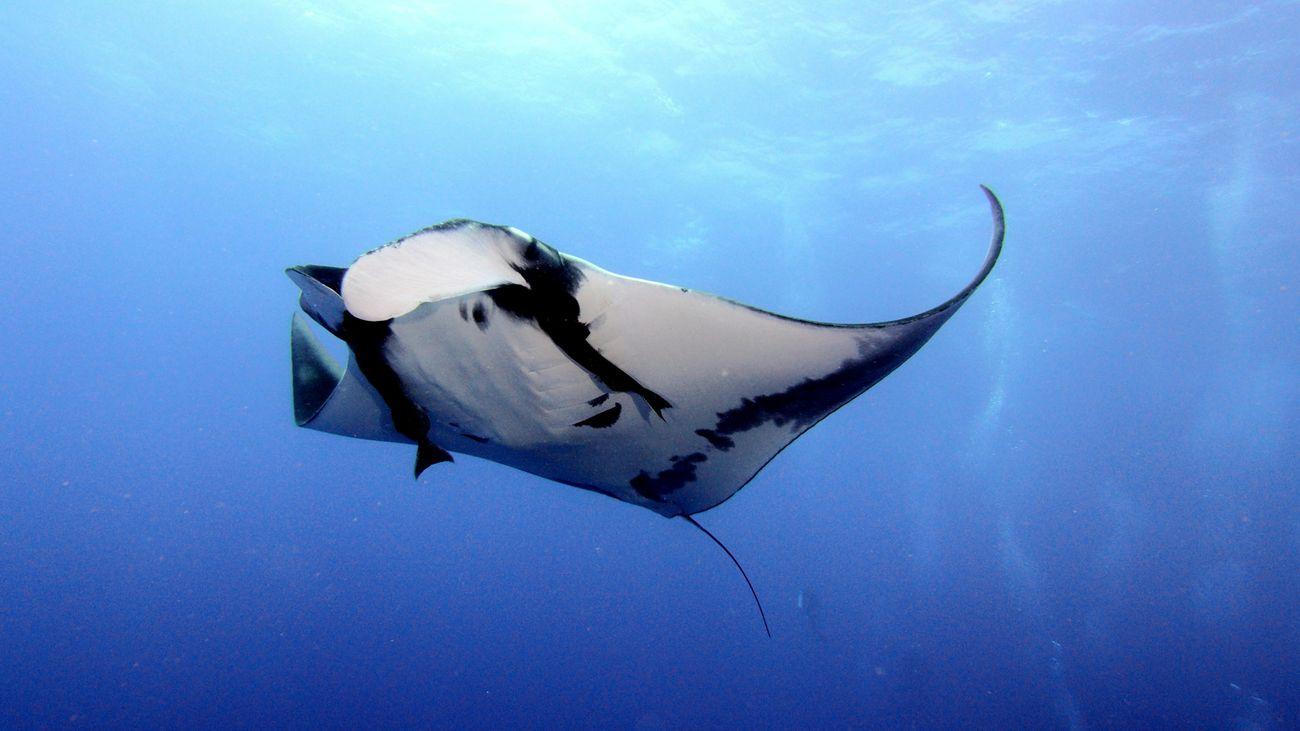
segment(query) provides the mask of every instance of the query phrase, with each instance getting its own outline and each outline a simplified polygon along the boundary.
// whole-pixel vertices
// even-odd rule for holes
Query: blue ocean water
[[[0,6],[0,666],[0,727],[469,727],[1283,728],[1300,726],[1300,342],[1297,338],[1300,12],[1296,2],[699,2],[12,2]],[[993,186],[1007,207],[1007,249],[993,276],[915,359],[792,445],[732,500],[699,516],[745,563],[773,623],[768,640],[744,584],[722,552],[684,522],[468,457],[411,481],[411,448],[337,438],[294,428],[289,397],[288,324],[298,296],[283,267],[306,263],[343,266],[372,246],[453,216],[511,224],[616,272],[702,289],[797,317],[840,322],[884,321],[923,311],[959,289],[983,260],[990,220],[977,183]]]

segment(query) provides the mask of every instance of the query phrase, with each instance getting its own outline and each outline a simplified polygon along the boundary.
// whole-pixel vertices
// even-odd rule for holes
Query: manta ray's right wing
[[[891,322],[856,325],[829,325],[785,317],[714,296],[661,284],[618,276],[581,261],[586,281],[578,295],[591,329],[590,343],[608,359],[674,404],[665,426],[649,425],[615,449],[621,454],[637,454],[638,464],[627,477],[639,497],[664,514],[691,514],[716,506],[734,494],[783,448],[816,423],[881,380],[920,349],[989,274],[1001,250],[1004,229],[1000,203],[985,189],[995,219],[992,240],[984,265],[967,286],[943,304],[919,315]]]

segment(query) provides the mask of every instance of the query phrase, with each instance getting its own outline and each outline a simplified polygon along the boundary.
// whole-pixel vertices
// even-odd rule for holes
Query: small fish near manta
[[[985,187],[995,223],[989,253],[975,278],[949,301],[918,315],[889,322],[854,325],[817,323],[779,315],[713,295],[615,274],[559,251],[518,229],[461,219],[438,224],[364,254],[347,268],[306,265],[286,270],[301,290],[300,309],[349,347],[349,363],[341,367],[320,344],[301,315],[294,314],[291,337],[295,420],[299,426],[355,438],[416,444],[415,476],[431,465],[452,460],[450,451],[473,455],[689,521],[727,549],[690,516],[728,500],[789,443],[831,413],[877,383],[920,349],[989,275],[1001,251],[1004,229],[1001,204]]]

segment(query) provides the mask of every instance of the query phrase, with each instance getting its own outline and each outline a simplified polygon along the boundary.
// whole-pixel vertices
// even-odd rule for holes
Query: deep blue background
[[[1299,255],[1300,9],[1295,2],[942,2],[923,4],[742,2],[274,3],[4,2],[0,16],[0,726],[580,725],[646,728],[800,723],[829,726],[1284,727],[1300,725]],[[297,293],[281,269],[296,263],[344,264],[376,244],[452,216],[508,223],[617,272],[704,289],[800,317],[853,322],[901,318],[944,300],[979,267],[989,225],[978,182],[1002,195],[1010,224],[1004,261],[962,312],[908,365],[793,445],[732,501],[700,517],[748,566],[774,627],[767,640],[739,575],[716,548],[682,522],[467,457],[410,481],[411,449],[328,437],[291,426],[287,333]]]

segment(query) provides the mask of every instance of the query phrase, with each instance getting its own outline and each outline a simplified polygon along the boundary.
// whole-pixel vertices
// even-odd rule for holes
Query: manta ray
[[[909,318],[870,324],[830,324],[787,317],[708,293],[619,275],[564,253],[517,228],[458,219],[434,225],[363,254],[346,268],[311,265],[290,267],[286,273],[300,289],[300,310],[348,347],[347,365],[336,363],[299,313],[294,314],[291,330],[294,414],[297,425],[342,436],[415,445],[414,476],[458,453],[476,456],[688,521],[705,532],[740,566],[723,544],[691,517],[727,501],[795,438],[882,379],[918,351],[988,277],[1001,251],[1004,229],[1002,207],[993,192],[982,186],[993,213],[993,235],[986,259],[971,282],[943,304]]]

